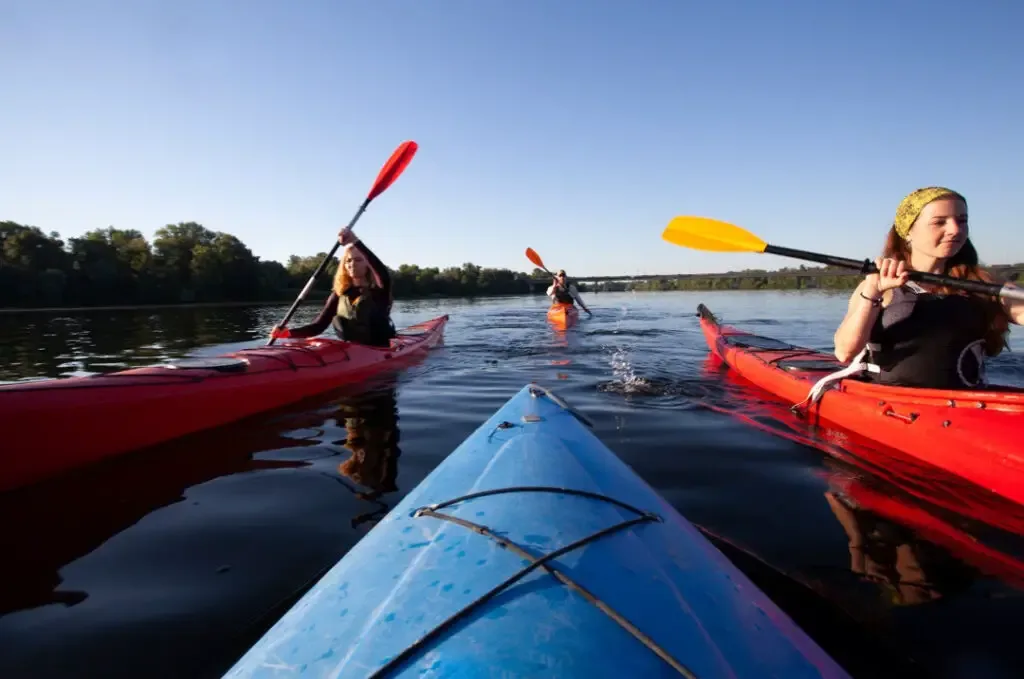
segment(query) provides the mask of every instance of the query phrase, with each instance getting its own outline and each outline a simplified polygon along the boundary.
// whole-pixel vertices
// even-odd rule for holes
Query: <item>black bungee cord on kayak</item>
[[[413,512],[412,517],[432,517],[459,525],[491,539],[531,563],[452,615],[422,636],[371,674],[368,679],[382,678],[414,655],[439,635],[482,605],[540,567],[607,615],[684,677],[688,679],[698,679],[694,673],[673,657],[656,642],[594,594],[550,564],[554,559],[606,536],[642,523],[663,522],[662,518],[656,514],[636,508],[628,504],[602,494],[570,488],[539,486],[518,486],[479,491],[439,503],[419,508]],[[498,535],[486,526],[438,511],[452,505],[482,497],[516,492],[544,492],[579,496],[609,503],[633,513],[635,517],[609,526],[538,558],[519,545]]]

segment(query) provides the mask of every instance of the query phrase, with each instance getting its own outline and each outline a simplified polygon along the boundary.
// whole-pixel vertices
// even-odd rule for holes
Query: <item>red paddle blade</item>
[[[527,248],[525,252],[526,256],[533,264],[542,269],[546,268],[542,260],[538,254],[531,248]]]
[[[371,189],[366,200],[367,203],[387,189],[401,174],[411,161],[418,149],[418,144],[414,141],[405,141],[396,149],[382,168]]]

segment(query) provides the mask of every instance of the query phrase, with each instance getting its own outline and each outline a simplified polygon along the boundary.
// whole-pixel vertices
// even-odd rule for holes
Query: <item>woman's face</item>
[[[349,249],[346,254],[344,262],[345,270],[353,280],[364,280],[369,268],[368,262],[364,255],[359,251],[354,249]]]
[[[912,250],[939,259],[948,259],[957,254],[968,238],[968,219],[966,203],[956,198],[943,198],[928,203],[923,209],[909,232],[908,237]]]

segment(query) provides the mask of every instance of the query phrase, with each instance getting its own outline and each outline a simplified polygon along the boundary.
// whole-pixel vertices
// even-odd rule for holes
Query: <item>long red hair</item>
[[[343,296],[343,292],[348,289],[353,285],[353,281],[351,277],[348,273],[345,265],[347,260],[351,258],[352,245],[348,245],[344,250],[339,262],[338,267],[333,280],[332,290],[339,298]],[[377,274],[367,262],[367,279],[369,288],[381,287],[380,280]],[[389,299],[388,307],[390,308],[393,301],[393,289]]]
[[[341,260],[335,275],[332,287],[333,292],[340,297],[343,295],[343,292],[352,286],[352,279],[345,267],[346,253]]]
[[[1004,282],[997,279],[979,263],[978,254],[969,237],[957,253],[945,261],[944,274],[955,278],[1001,284]],[[985,353],[990,356],[995,356],[1008,346],[1006,337],[1009,330],[1010,317],[998,298],[977,295],[984,300],[988,321],[988,330],[985,335]],[[889,231],[882,254],[883,258],[891,258],[910,263],[910,249],[906,240],[900,237],[893,224]],[[941,286],[937,291],[947,294],[958,294],[967,295],[976,294]]]

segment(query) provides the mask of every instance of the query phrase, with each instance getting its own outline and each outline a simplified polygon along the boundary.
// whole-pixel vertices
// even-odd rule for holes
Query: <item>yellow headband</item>
[[[959,193],[945,187],[926,187],[914,191],[903,199],[897,209],[894,225],[897,234],[905,240],[908,236],[910,230],[923,208],[931,202],[940,198],[953,197],[961,200],[966,204],[966,199]]]

